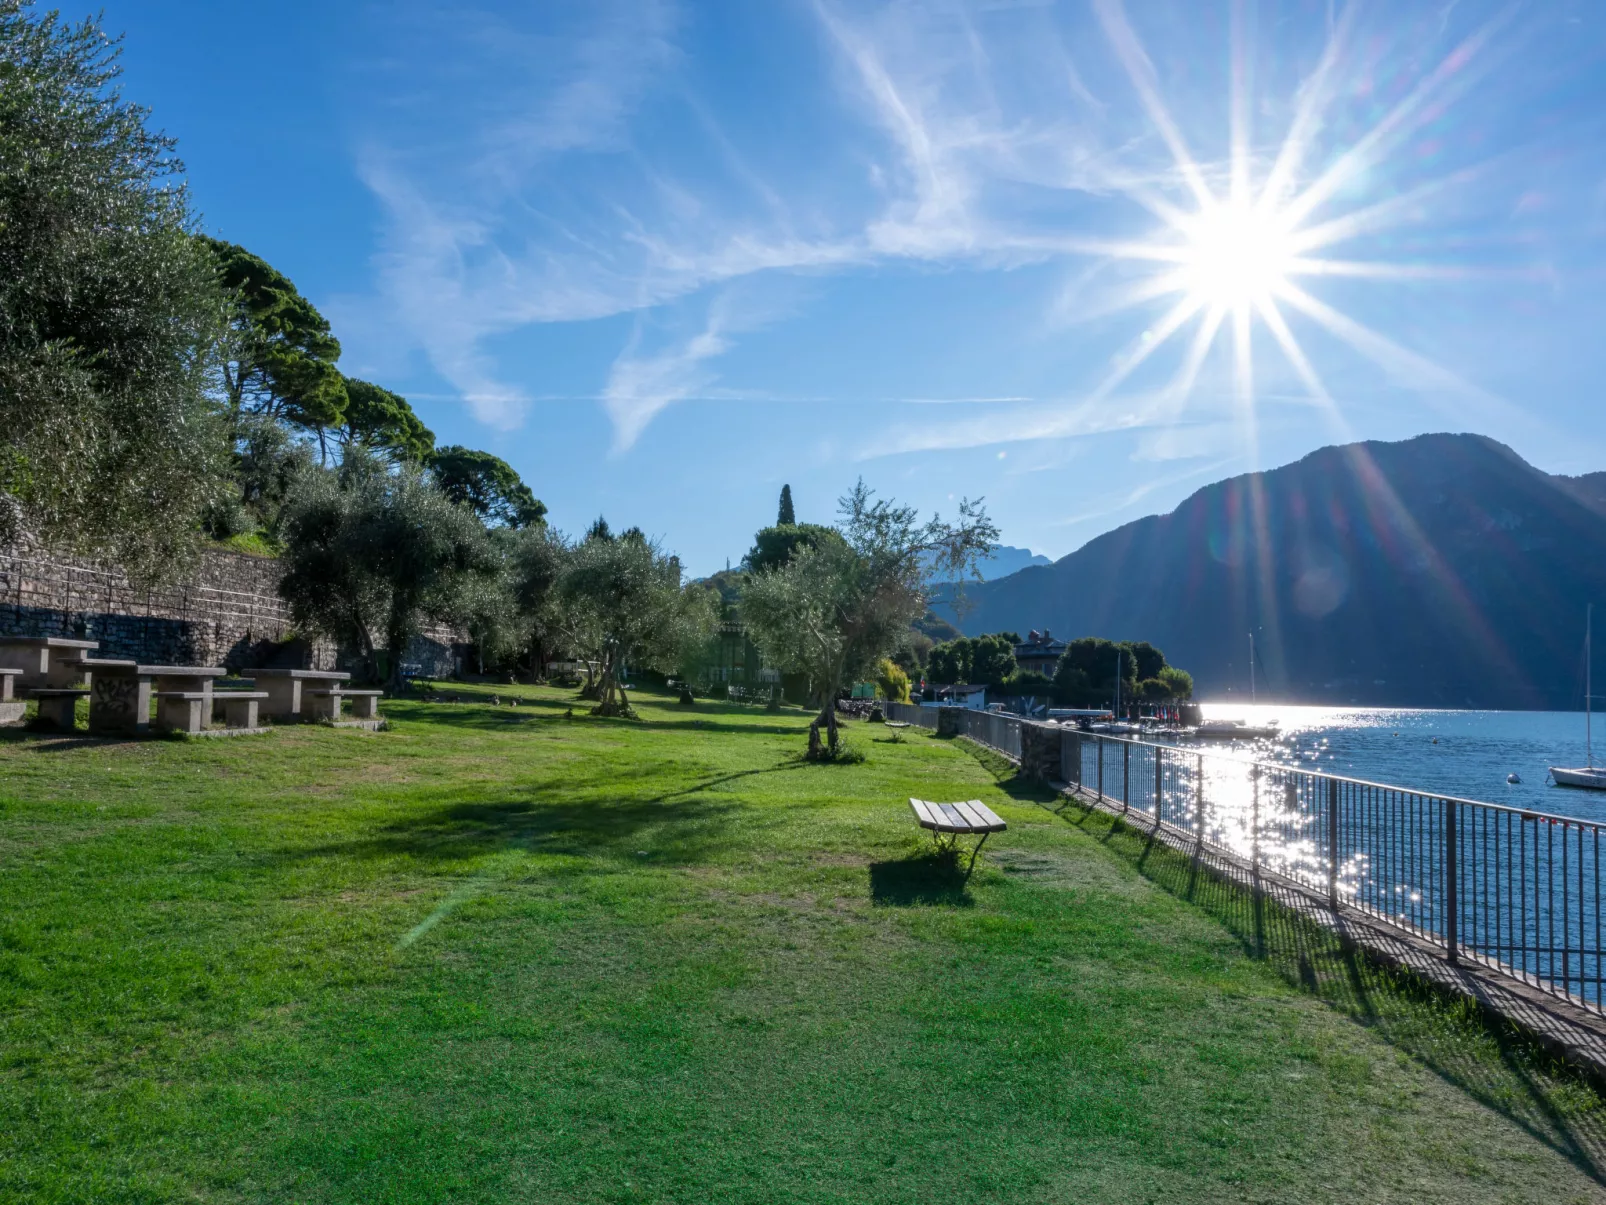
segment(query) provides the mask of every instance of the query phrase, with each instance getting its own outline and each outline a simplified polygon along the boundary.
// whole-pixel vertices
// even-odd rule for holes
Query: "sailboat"
[[[1592,753],[1592,680],[1591,675],[1592,613],[1593,607],[1590,603],[1586,608],[1585,674],[1586,734],[1586,766],[1579,768],[1550,767],[1550,776],[1556,785],[1606,791],[1606,767],[1594,768]]]

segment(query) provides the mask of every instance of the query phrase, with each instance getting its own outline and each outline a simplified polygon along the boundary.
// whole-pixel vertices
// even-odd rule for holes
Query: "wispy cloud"
[[[702,330],[667,348],[644,349],[664,310],[681,322],[702,295],[783,276],[841,274],[897,260],[998,269],[1063,260],[1075,282],[1043,305],[1043,328],[1094,322],[1153,299],[1158,288],[1125,258],[1171,202],[1219,185],[1221,157],[1184,141],[1188,113],[1166,109],[1160,72],[1118,0],[1069,11],[1035,3],[850,5],[821,0],[799,10],[818,39],[796,29],[795,78],[771,80],[779,108],[805,94],[824,124],[820,76],[834,85],[833,126],[796,158],[775,151],[707,98],[687,44],[698,24],[670,0],[598,0],[583,6],[499,18],[472,10],[434,10],[412,29],[414,61],[431,39],[471,42],[472,54],[440,57],[480,65],[480,77],[424,75],[409,123],[375,124],[359,155],[359,173],[384,210],[374,307],[385,317],[361,327],[392,330],[421,353],[485,424],[516,427],[535,389],[513,380],[494,350],[499,336],[534,325],[641,315],[598,395],[613,425],[615,451],[628,450],[666,405],[709,393],[734,334],[728,305],[713,303]],[[871,455],[1084,435],[1173,421],[1179,399],[1112,372],[1107,398],[1067,381],[1066,400],[1016,403],[895,434]],[[1335,332],[1420,390],[1446,392],[1453,380],[1408,350],[1359,327]],[[1313,119],[1300,127],[1314,159],[1324,132]],[[1333,313],[1312,300],[1303,313],[1333,330]],[[1290,102],[1314,111],[1295,79]]]
[[[722,354],[730,345],[722,330],[719,310],[712,311],[705,329],[671,349],[652,355],[639,354],[640,331],[639,325],[631,341],[612,366],[602,399],[615,431],[614,451],[619,453],[630,448],[654,416],[669,405],[693,395],[709,386],[715,378],[705,367],[705,362]]]

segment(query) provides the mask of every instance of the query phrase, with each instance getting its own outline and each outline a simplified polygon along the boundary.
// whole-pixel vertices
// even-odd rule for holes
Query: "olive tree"
[[[346,462],[339,473],[314,470],[300,479],[285,516],[285,571],[279,588],[298,624],[360,649],[373,665],[381,648],[386,653],[388,686],[394,690],[402,686],[401,665],[407,646],[428,621],[462,621],[472,608],[475,592],[497,567],[485,530],[472,512],[449,501],[412,465],[389,471],[359,455]]]
[[[708,637],[716,620],[709,593],[701,588],[683,586],[679,561],[634,529],[614,538],[603,527],[570,551],[557,586],[558,597],[576,630],[590,633],[600,665],[595,714],[634,717],[619,677],[623,668],[675,669],[688,647]]]
[[[977,566],[991,551],[999,534],[980,502],[962,501],[955,522],[935,516],[922,524],[916,509],[877,499],[861,480],[839,504],[838,540],[823,540],[795,548],[786,563],[751,574],[742,596],[741,613],[747,629],[769,663],[785,671],[806,673],[823,708],[810,726],[808,753],[812,759],[834,758],[840,749],[834,700],[852,680],[869,674],[904,641],[911,622],[926,612],[934,582],[960,582],[977,576]]]
[[[136,574],[150,577],[180,567],[194,554],[201,512],[226,490],[228,439],[215,397],[228,334],[227,307],[212,258],[196,238],[173,141],[146,128],[147,111],[122,99],[117,91],[119,47],[93,19],[76,24],[14,0],[0,0],[0,542],[14,539],[25,529],[51,544],[116,558]]]

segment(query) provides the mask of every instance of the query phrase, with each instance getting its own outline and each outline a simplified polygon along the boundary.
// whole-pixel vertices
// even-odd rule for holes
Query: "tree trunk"
[[[831,697],[826,702],[822,710],[811,723],[808,732],[808,751],[807,755],[810,760],[824,760],[835,757],[839,751],[839,735],[835,710],[835,698]],[[822,747],[820,731],[823,724],[826,732],[826,742]]]

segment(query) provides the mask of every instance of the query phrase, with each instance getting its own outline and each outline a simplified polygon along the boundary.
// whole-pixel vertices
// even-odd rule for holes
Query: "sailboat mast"
[[[1251,691],[1251,702],[1253,706],[1256,701],[1254,654],[1254,635],[1251,631],[1248,635],[1249,647],[1249,675]]]
[[[1592,748],[1592,616],[1593,604],[1586,605],[1586,643],[1585,647],[1586,675],[1586,765],[1593,769]]]

